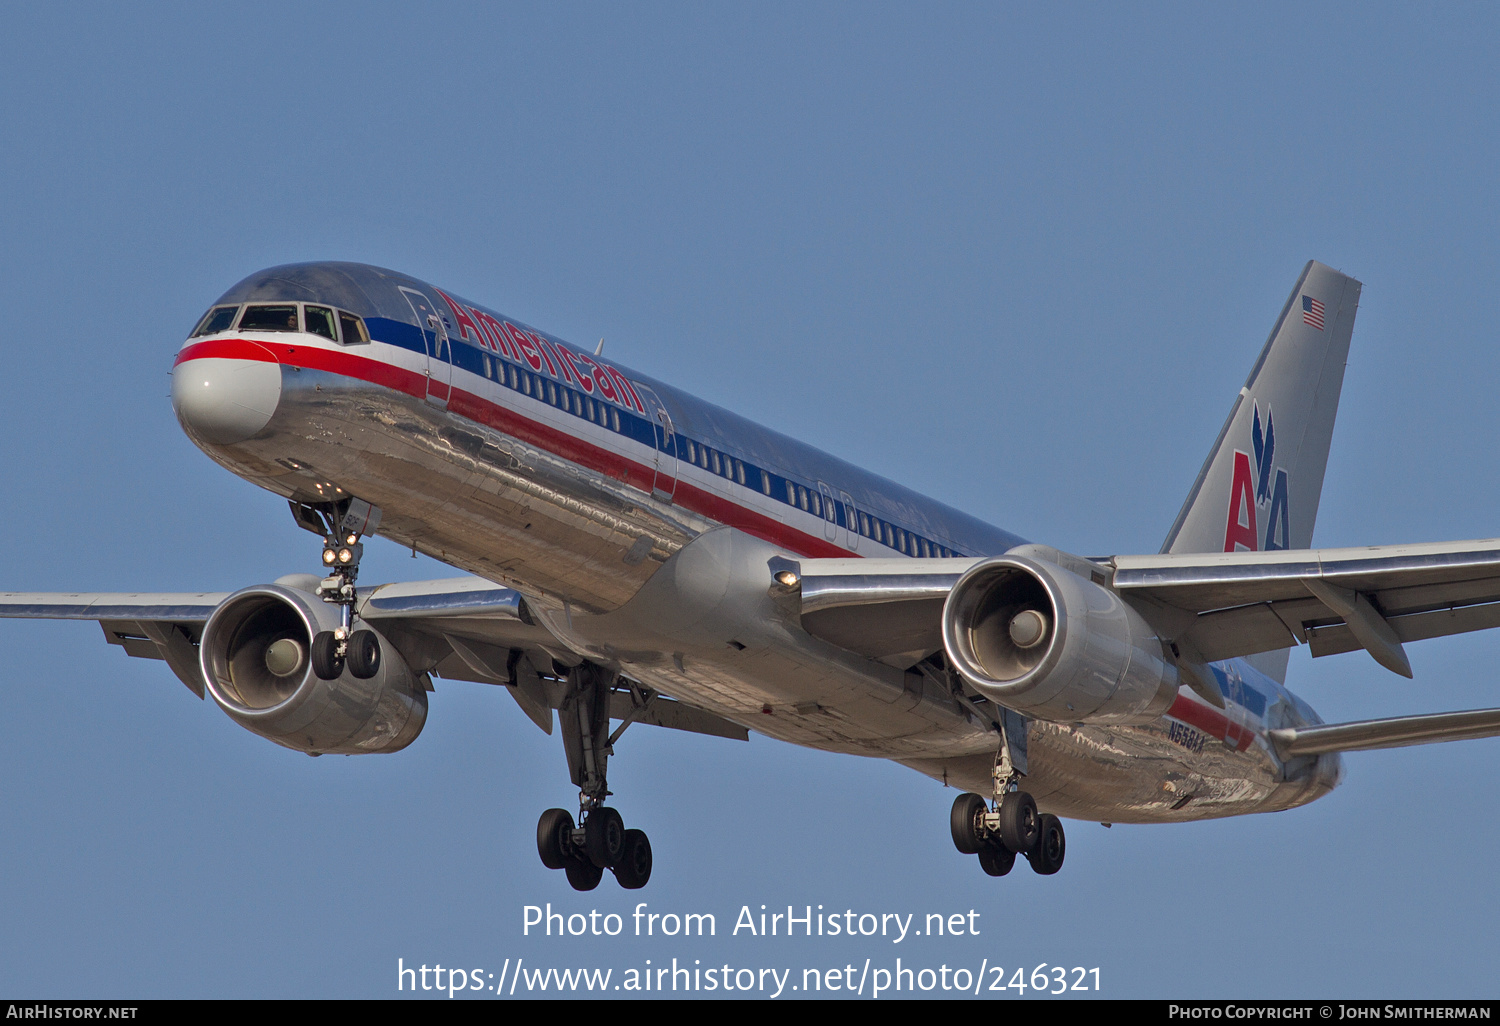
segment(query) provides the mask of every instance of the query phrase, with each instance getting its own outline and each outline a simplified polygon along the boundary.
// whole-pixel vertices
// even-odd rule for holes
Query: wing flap
[[[1485,604],[1433,610],[1387,618],[1396,636],[1404,642],[1421,640],[1492,628],[1500,626],[1500,601]],[[1315,657],[1352,651],[1362,647],[1346,624],[1308,627],[1306,634],[1311,653]]]
[[[1187,640],[1212,661],[1309,643],[1314,657],[1365,648],[1389,669],[1409,675],[1409,664],[1400,645],[1404,642],[1500,626],[1500,599],[1500,539],[1317,550],[1162,555],[1113,557],[1113,586],[1124,595],[1136,595],[1197,615],[1173,640]]]

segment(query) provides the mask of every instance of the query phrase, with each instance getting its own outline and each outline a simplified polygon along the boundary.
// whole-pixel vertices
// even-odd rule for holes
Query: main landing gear
[[[1003,876],[1010,872],[1018,855],[1024,855],[1035,872],[1044,875],[1055,874],[1063,865],[1066,843],[1061,821],[1052,814],[1038,814],[1034,800],[1027,792],[1016,790],[1004,794],[992,809],[981,795],[973,793],[961,794],[954,802],[950,818],[950,827],[955,847],[963,854],[977,854],[982,869],[990,876]]]
[[[558,715],[572,781],[580,788],[578,823],[566,809],[548,809],[538,822],[537,843],[541,861],[548,869],[563,869],[572,888],[581,891],[593,890],[600,882],[605,870],[611,870],[622,887],[632,889],[644,888],[652,873],[652,852],[648,836],[639,829],[626,829],[618,810],[603,804],[609,793],[606,780],[607,760],[623,726],[609,736],[610,699],[616,675],[598,666],[586,663],[568,671],[568,691]]]
[[[380,671],[381,649],[378,637],[369,629],[353,630],[353,616],[357,600],[356,581],[363,550],[361,535],[376,530],[381,516],[379,508],[358,499],[347,499],[340,502],[314,505],[291,503],[294,517],[303,528],[325,535],[322,562],[329,575],[318,583],[317,594],[326,602],[341,606],[341,624],[335,630],[318,632],[312,640],[310,658],[313,671],[320,679],[331,680],[340,676],[346,666],[354,677],[365,680],[374,677]]]
[[[1003,876],[1010,872],[1018,855],[1024,855],[1036,873],[1049,876],[1059,871],[1064,861],[1066,844],[1064,831],[1060,820],[1052,814],[1039,814],[1032,796],[1019,788],[1020,775],[1012,761],[1007,743],[1002,740],[994,771],[994,803],[975,793],[960,794],[955,800],[950,815],[950,830],[955,847],[960,853],[977,855],[983,871],[991,876]]]

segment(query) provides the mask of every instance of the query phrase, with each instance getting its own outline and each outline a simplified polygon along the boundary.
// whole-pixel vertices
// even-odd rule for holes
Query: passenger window
[[[621,426],[619,417],[617,411],[612,408],[610,410],[610,416],[613,429],[617,432],[621,432]]]
[[[223,332],[229,330],[233,323],[239,306],[214,307],[204,316],[190,336],[195,337]]]
[[[736,477],[739,483],[743,485],[746,483],[746,476],[744,466],[740,461],[736,460],[735,463],[735,467]]]
[[[308,333],[315,334],[333,341],[337,341],[337,334],[334,321],[333,311],[328,308],[308,305],[304,309],[304,322]]]
[[[251,305],[246,307],[239,326],[241,330],[250,331],[283,332],[294,332],[298,330],[297,306],[293,305]]]

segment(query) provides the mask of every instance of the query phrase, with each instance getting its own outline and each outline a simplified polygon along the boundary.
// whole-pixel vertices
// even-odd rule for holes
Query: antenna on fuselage
[[[604,344],[604,338],[601,337],[597,346],[594,354],[596,357],[601,355]]]

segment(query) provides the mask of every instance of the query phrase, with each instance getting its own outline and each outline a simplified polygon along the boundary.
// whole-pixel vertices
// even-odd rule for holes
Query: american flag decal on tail
[[[1324,330],[1324,319],[1325,311],[1324,304],[1311,296],[1302,295],[1303,319],[1305,324],[1312,326],[1320,331]]]

